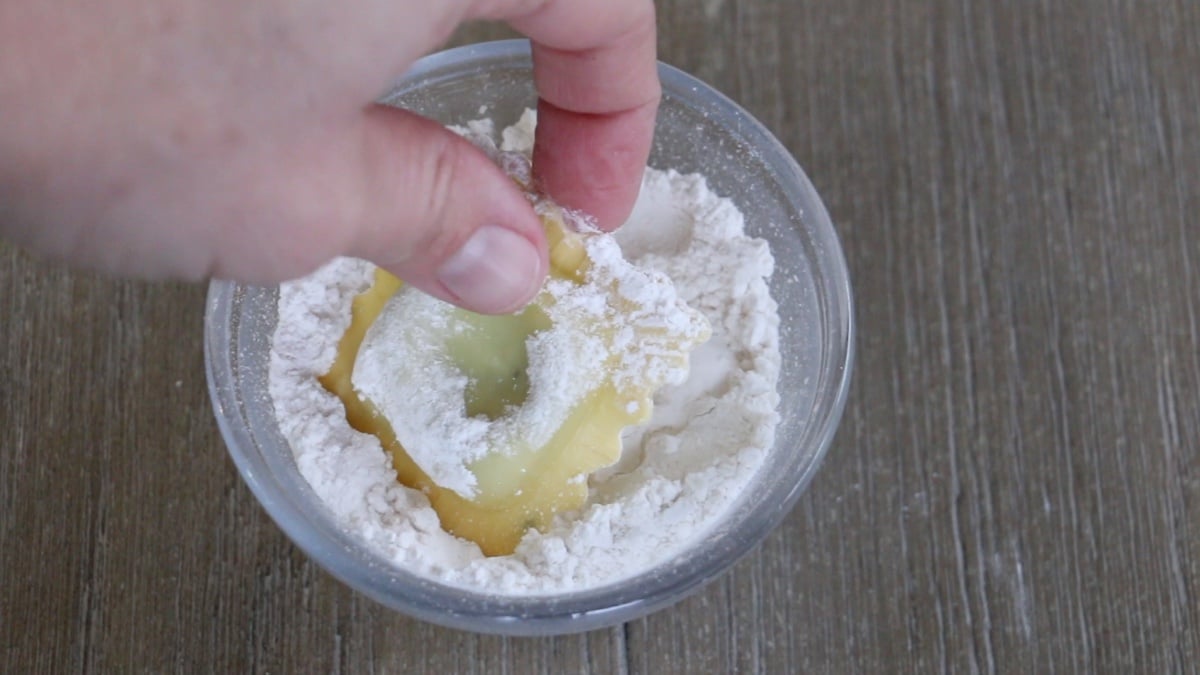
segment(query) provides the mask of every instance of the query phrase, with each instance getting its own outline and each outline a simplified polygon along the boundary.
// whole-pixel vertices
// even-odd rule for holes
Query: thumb
[[[421,290],[470,310],[483,313],[511,313],[528,303],[540,289],[548,268],[547,248],[541,224],[523,193],[489,158],[467,141],[430,120],[399,109],[378,105],[368,108],[363,119],[364,181],[363,212],[348,253],[371,261]]]

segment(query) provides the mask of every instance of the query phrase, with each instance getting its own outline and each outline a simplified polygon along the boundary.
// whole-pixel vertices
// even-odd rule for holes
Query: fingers
[[[474,311],[493,314],[515,311],[531,300],[540,288],[549,266],[541,223],[516,185],[473,145],[425,118],[391,108],[375,105],[365,113],[362,131],[362,165],[363,211],[349,253],[372,261],[426,292]]]
[[[498,313],[513,311],[530,301],[542,284],[548,266],[541,224],[514,184],[468,143],[429,121],[395,109],[376,107],[367,112],[363,137],[367,208],[351,250],[434,295],[476,311]],[[628,217],[638,193],[653,135],[654,119],[661,92],[657,74],[654,10],[652,0],[545,0],[530,10],[522,0],[501,0],[488,10],[531,37],[540,106],[533,167],[544,189],[560,203],[593,215],[602,229],[615,229]]]
[[[601,227],[610,231],[625,222],[636,199],[652,141],[656,110],[661,93],[657,72],[654,6],[650,0],[546,0],[532,10],[516,6],[497,10],[501,16],[532,39],[536,83],[539,94],[538,123],[533,166],[543,188],[560,203],[593,215]]]
[[[605,115],[587,115],[560,108],[545,100],[538,103],[538,117],[534,153],[534,169],[542,188],[558,202],[593,216],[601,229],[611,231],[623,224],[630,214],[639,192],[653,134],[656,105],[644,105],[631,110]]]

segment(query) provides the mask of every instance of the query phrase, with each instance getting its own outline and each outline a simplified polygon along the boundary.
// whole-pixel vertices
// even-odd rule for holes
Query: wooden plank
[[[201,353],[202,287],[113,281],[37,262],[0,243],[0,545],[0,672],[247,671],[537,673],[580,672],[1193,672],[1200,649],[1200,352],[1200,114],[1200,6],[1188,0],[976,3],[945,0],[659,0],[661,57],[716,85],[761,119],[792,150],[822,193],[844,239],[858,301],[859,361],[844,425],[817,480],[781,528],[727,575],[678,606],[622,627],[562,638],[508,639],[445,630],[390,612],[343,587],[296,550],[264,514],[227,459],[208,404]],[[476,23],[457,33],[451,44],[510,35],[506,29]]]
[[[776,130],[814,177],[845,237],[859,303],[860,362],[846,424],[817,483],[779,533],[720,586],[677,609],[632,626],[633,672],[659,672],[675,663],[782,672],[1129,670],[1185,671],[1196,648],[1194,513],[1197,411],[1195,228],[1189,217],[1197,190],[1179,177],[1197,175],[1196,115],[1179,103],[1195,100],[1195,84],[1184,72],[1199,63],[1194,6],[1168,2],[1137,10],[1117,5],[813,2],[764,9],[759,2],[725,6],[726,27],[763,15],[755,45],[730,57],[723,86]],[[731,73],[755,73],[754,85]],[[747,589],[728,602],[729,587]]]

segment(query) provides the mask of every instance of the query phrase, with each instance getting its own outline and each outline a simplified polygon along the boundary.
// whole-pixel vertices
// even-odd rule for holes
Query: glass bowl
[[[583,591],[532,597],[498,597],[437,582],[391,565],[340,526],[299,473],[290,448],[278,429],[267,387],[268,354],[276,323],[278,289],[214,281],[208,292],[205,322],[205,347],[208,382],[216,417],[232,458],[250,488],[282,530],[315,561],[340,580],[386,606],[435,623],[466,630],[517,635],[542,635],[590,630],[630,620],[675,603],[721,574],[779,524],[812,478],[834,434],[844,406],[852,364],[853,324],[850,289],[843,254],[827,213],[812,185],[785,149],[761,124],[730,100],[698,80],[670,66],[659,65],[664,92],[650,164],[657,168],[704,173],[713,192],[732,199],[745,214],[748,234],[768,240],[777,264],[769,287],[779,306],[782,365],[779,386],[781,419],[773,450],[743,496],[717,527],[679,555],[646,572],[606,586]],[[522,110],[535,104],[528,42],[513,40],[474,45],[441,52],[419,60],[386,100],[444,123],[460,123],[480,117],[481,105],[497,121],[515,121]]]

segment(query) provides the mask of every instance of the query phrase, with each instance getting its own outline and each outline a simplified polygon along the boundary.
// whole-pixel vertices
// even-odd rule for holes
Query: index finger
[[[533,168],[544,190],[559,203],[592,215],[603,230],[614,230],[628,217],[638,194],[650,149],[661,90],[657,70],[654,4],[651,0],[546,0],[522,16],[504,16],[513,27],[530,37],[533,43],[534,76],[539,97]]]

